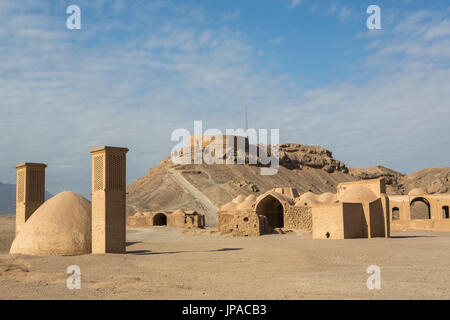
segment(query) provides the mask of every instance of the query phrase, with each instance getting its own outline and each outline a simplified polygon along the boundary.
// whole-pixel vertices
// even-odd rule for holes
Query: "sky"
[[[361,1],[357,0],[179,0],[110,0],[88,1],[0,0],[0,182],[15,183],[15,165],[24,162],[42,162],[47,164],[46,188],[54,194],[68,189],[89,197],[91,185],[90,148],[106,145],[127,147],[127,182],[132,183],[169,154],[177,142],[171,141],[171,133],[178,128],[193,129],[195,119],[203,121],[203,128],[243,128],[245,107],[250,128],[280,129],[280,141],[323,146],[333,152],[333,156],[351,167],[368,167],[379,164],[407,174],[429,167],[450,166],[450,3],[446,0]],[[70,30],[66,27],[67,7],[74,4],[81,8],[81,30]],[[381,30],[369,30],[366,25],[368,5],[378,5],[381,10]]]

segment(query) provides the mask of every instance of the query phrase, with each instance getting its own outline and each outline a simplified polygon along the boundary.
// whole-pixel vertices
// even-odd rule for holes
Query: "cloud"
[[[340,8],[338,14],[337,13],[338,18],[341,23],[345,22],[352,16],[352,12],[349,8],[345,7],[341,7],[343,8]]]
[[[112,19],[117,14],[110,2],[80,2],[82,9],[90,5],[97,23],[84,22],[81,31],[67,31],[62,18],[52,10],[64,12],[64,7],[40,6],[33,1],[16,4],[9,2],[0,9],[0,21],[9,28],[0,30],[0,117],[3,121],[0,130],[0,173],[2,182],[15,182],[14,164],[27,161],[48,163],[47,186],[52,193],[70,189],[88,196],[90,187],[90,148],[102,145],[128,146],[128,183],[132,182],[168,155],[175,142],[170,142],[170,133],[177,128],[192,129],[194,120],[203,120],[205,128],[235,128],[243,126],[243,108],[248,108],[250,126],[258,128],[281,128],[281,140],[322,145],[335,151],[335,156],[352,166],[368,166],[379,163],[403,171],[417,170],[427,166],[448,165],[448,112],[450,68],[448,64],[449,35],[444,31],[449,17],[433,11],[412,14],[379,33],[356,40],[368,42],[366,59],[355,71],[367,76],[364,82],[345,82],[338,84],[326,84],[306,91],[289,76],[268,67],[264,52],[238,31],[225,27],[214,27],[207,22],[208,13],[200,9],[186,7],[174,9],[166,3],[137,2],[127,8],[133,18],[133,23],[125,19]],[[161,11],[170,13],[161,20]]]
[[[130,147],[128,178],[130,182],[143,175],[149,168],[168,155],[175,142],[170,141],[170,133],[178,127],[191,128],[195,119],[204,120],[205,126],[225,129],[242,126],[241,116],[244,105],[257,106],[262,96],[276,100],[278,93],[283,92],[283,76],[271,74],[257,62],[260,51],[247,44],[244,38],[228,28],[198,29],[185,19],[201,11],[187,10],[161,23],[147,22],[148,30],[133,29],[126,24],[111,25],[106,18],[96,26],[102,35],[101,39],[84,23],[81,31],[68,31],[58,17],[42,12],[22,13],[22,7],[11,8],[0,17],[10,28],[0,35],[0,43],[5,44],[0,51],[0,96],[1,104],[0,117],[7,120],[0,129],[1,140],[0,145],[6,151],[0,155],[0,171],[4,181],[14,181],[14,164],[27,161],[48,163],[48,185],[53,194],[69,188],[88,196],[90,185],[90,172],[89,149],[103,144]],[[137,13],[132,15],[139,21],[156,21]],[[128,34],[120,41],[115,41],[116,33]],[[98,6],[103,16],[109,14],[104,7]],[[102,30],[104,24],[110,27]]]
[[[222,17],[222,21],[225,22],[226,22],[238,19],[239,18],[241,14],[240,10],[235,10],[230,12],[229,12],[223,15]]]
[[[284,38],[282,37],[278,37],[274,39],[272,40],[274,41],[272,41],[274,45],[276,45],[281,44],[284,40]]]
[[[292,0],[289,6],[292,9],[298,6],[302,3],[302,0]]]

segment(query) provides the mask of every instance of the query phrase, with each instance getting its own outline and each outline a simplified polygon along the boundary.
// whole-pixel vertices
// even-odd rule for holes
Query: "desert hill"
[[[307,146],[289,143],[281,145],[279,150],[280,166],[278,173],[272,176],[261,176],[259,166],[231,164],[227,165],[174,165],[170,158],[161,161],[158,166],[150,169],[145,177],[139,179],[127,187],[127,214],[131,215],[138,211],[173,210],[181,208],[189,210],[196,210],[208,216],[214,217],[218,207],[230,201],[239,194],[253,194],[257,196],[271,189],[275,186],[284,187],[294,186],[301,192],[311,191],[317,193],[335,190],[338,183],[357,179],[347,173],[348,169],[343,163],[333,158],[331,152],[319,146]]]
[[[445,167],[428,169],[416,173],[405,175],[390,169],[380,166],[375,166],[367,169],[355,168],[349,168],[342,162],[333,158],[332,152],[319,146],[309,146],[291,143],[281,144],[279,149],[280,167],[278,173],[272,176],[261,176],[259,166],[234,164],[226,165],[209,165],[205,164],[195,165],[174,165],[169,157],[159,163],[159,165],[150,169],[145,176],[139,179],[127,187],[127,216],[139,211],[174,210],[182,208],[188,210],[196,210],[210,218],[214,218],[218,207],[230,201],[239,194],[253,194],[257,196],[275,187],[294,187],[300,192],[310,191],[315,193],[336,192],[336,185],[341,182],[385,177],[388,185],[387,192],[391,194],[403,194],[416,187],[424,187],[429,193],[446,192],[450,189],[450,168]]]
[[[426,169],[413,173],[405,175],[390,169],[380,166],[374,166],[368,169],[354,168],[350,168],[349,173],[357,179],[372,179],[380,177],[384,177],[388,185],[386,190],[390,194],[408,194],[409,191],[415,188],[422,188],[430,194],[441,193],[446,193],[450,191],[450,167],[439,167]]]

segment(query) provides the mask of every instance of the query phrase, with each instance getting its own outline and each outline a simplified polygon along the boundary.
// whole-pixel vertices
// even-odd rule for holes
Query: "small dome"
[[[236,209],[241,210],[246,209],[250,209],[255,202],[256,201],[256,197],[253,195],[249,195],[245,200],[237,205]]]
[[[252,201],[254,202],[255,200],[256,202],[256,196],[252,194],[248,196],[247,197],[245,200],[246,201],[250,201],[248,202]]]
[[[309,199],[307,200],[298,201],[295,205],[297,207],[307,206],[310,207],[316,204],[317,204],[321,203],[314,199]]]
[[[425,195],[427,194],[426,190],[422,188],[413,188],[413,189],[409,191],[408,195],[412,196],[416,196]]]
[[[176,210],[171,214],[176,215],[184,215],[185,213],[183,210],[179,209]],[[165,211],[164,214],[166,214]]]
[[[246,197],[244,195],[240,195],[238,196],[232,200],[233,203],[238,204],[244,201],[245,201]]]
[[[133,215],[137,217],[138,216],[143,216],[143,213],[139,212],[138,212]]]
[[[317,196],[317,200],[321,203],[328,203],[335,202],[337,199],[337,195],[333,193],[327,192],[326,192],[322,194]]]
[[[52,256],[75,255],[89,254],[91,251],[91,202],[81,196],[69,191],[65,191],[55,196],[47,201],[37,209],[24,225],[22,229],[16,237],[11,247],[10,254],[24,254],[38,256]]]
[[[296,202],[295,206],[299,207],[300,206],[310,206],[318,203],[317,197],[314,193],[310,192],[305,192],[307,193],[302,194],[298,200],[296,200]]]
[[[230,202],[228,203],[227,203],[221,206],[220,209],[222,211],[232,211],[236,209],[237,205],[235,202]]]
[[[378,198],[371,190],[366,187],[360,185],[356,185],[351,187],[346,191],[342,194],[339,200],[342,202],[358,203],[363,202],[371,202],[377,199]]]

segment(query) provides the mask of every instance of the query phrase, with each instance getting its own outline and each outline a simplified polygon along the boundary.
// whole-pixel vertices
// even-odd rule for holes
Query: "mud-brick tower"
[[[25,223],[30,217],[45,201],[45,169],[48,165],[37,163],[25,163],[15,166],[17,172],[16,195],[16,234],[19,232]]]
[[[106,146],[93,149],[90,151],[92,158],[92,254],[113,253],[125,253],[126,249],[126,212],[125,208],[126,204],[126,158],[127,148],[112,147]]]

